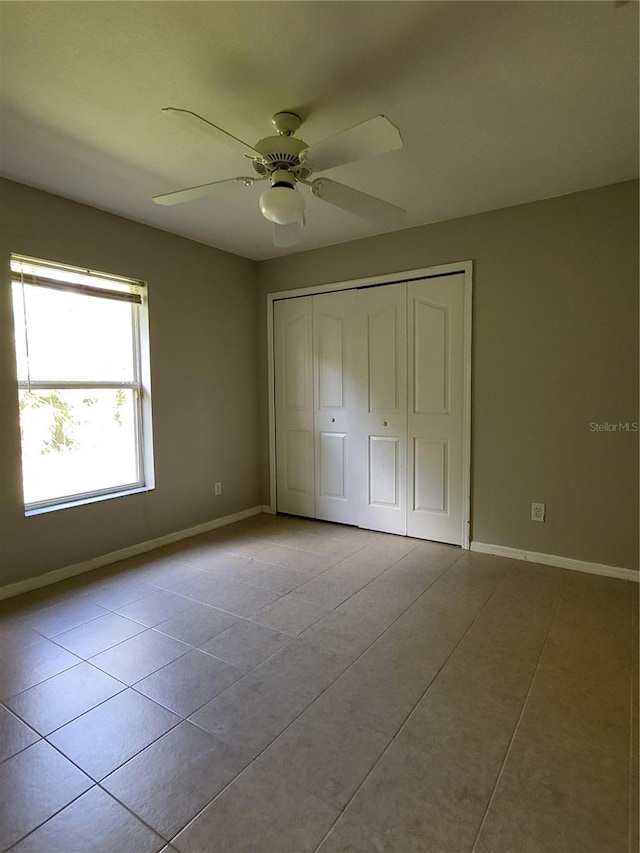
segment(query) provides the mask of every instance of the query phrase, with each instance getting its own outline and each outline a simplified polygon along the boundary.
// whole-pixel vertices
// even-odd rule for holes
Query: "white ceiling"
[[[251,143],[272,133],[270,115],[280,110],[296,110],[305,120],[298,134],[309,144],[382,112],[402,130],[405,149],[331,170],[326,175],[408,209],[402,228],[452,218],[630,179],[638,175],[638,3],[592,2],[321,2],[0,2],[2,170],[5,176],[256,260],[351,240],[383,231],[308,195],[303,243],[294,250],[277,250],[272,246],[270,226],[258,212],[257,199],[264,186],[227,185],[215,195],[171,208],[153,205],[153,194],[252,172],[241,147],[160,110],[169,104],[196,111]]]

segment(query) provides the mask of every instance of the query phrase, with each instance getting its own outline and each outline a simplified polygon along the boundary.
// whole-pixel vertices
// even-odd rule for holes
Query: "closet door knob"
[[[331,423],[335,423],[335,417],[331,417],[330,420]]]
[[[382,425],[386,427],[387,425],[388,427],[388,422],[383,420]]]

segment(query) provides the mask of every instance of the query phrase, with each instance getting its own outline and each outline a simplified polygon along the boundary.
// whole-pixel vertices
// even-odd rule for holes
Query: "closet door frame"
[[[464,366],[463,385],[463,491],[462,548],[468,550],[470,546],[471,504],[470,488],[471,484],[471,366],[472,310],[472,291],[473,260],[397,272],[378,276],[267,293],[267,344],[269,444],[269,505],[262,508],[267,512],[276,514],[275,391],[274,348],[274,303],[279,300],[329,292],[404,282],[459,273],[464,274],[464,347],[463,362]]]

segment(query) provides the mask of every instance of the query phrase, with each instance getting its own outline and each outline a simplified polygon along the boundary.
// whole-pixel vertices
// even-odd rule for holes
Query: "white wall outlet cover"
[[[531,507],[531,520],[538,522],[545,522],[545,504],[538,502],[532,502]]]

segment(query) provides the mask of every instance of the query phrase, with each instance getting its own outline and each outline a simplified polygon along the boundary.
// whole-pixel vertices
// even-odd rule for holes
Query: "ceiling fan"
[[[241,176],[195,186],[153,197],[155,204],[172,205],[192,200],[213,192],[222,184],[236,182],[248,187],[259,181],[270,181],[271,186],[262,193],[259,200],[260,210],[265,218],[273,223],[274,244],[280,248],[295,245],[300,238],[300,229],[305,223],[305,198],[297,188],[298,184],[309,187],[313,196],[363,218],[376,221],[401,217],[406,211],[385,201],[324,177],[309,180],[312,174],[368,157],[399,149],[403,144],[399,130],[383,115],[376,116],[353,127],[310,146],[294,135],[301,124],[301,119],[295,112],[276,112],[271,121],[278,134],[259,140],[254,147],[192,111],[174,107],[165,107],[162,111],[192,117],[229,137],[245,148],[245,156],[251,160],[256,176]]]

